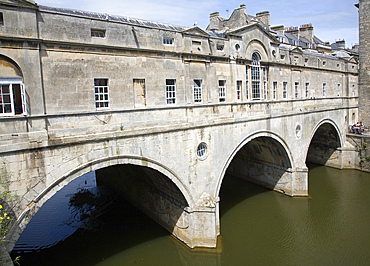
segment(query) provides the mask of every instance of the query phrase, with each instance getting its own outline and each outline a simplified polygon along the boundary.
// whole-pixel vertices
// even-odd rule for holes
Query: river
[[[12,258],[20,256],[20,265],[98,265],[102,266],[115,265],[339,265],[366,265],[370,263],[370,174],[351,170],[338,170],[322,166],[310,165],[309,176],[309,197],[299,198],[292,198],[231,176],[225,176],[220,193],[221,244],[218,250],[198,250],[192,251],[176,240],[164,229],[127,202],[96,186],[94,173],[90,173],[73,181],[45,203],[23,232],[11,254]],[[78,188],[101,194],[103,198],[108,200],[99,214],[95,226],[84,226],[78,221],[82,219],[73,207],[68,203]]]

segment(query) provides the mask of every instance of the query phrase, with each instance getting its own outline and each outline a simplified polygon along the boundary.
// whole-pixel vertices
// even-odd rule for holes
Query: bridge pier
[[[195,208],[190,207],[181,192],[170,179],[157,171],[149,168],[133,165],[117,165],[97,170],[96,171],[96,177],[97,185],[105,185],[117,192],[147,215],[157,222],[173,235],[191,248],[198,247],[216,247],[216,242],[218,233],[217,228],[216,202],[207,195],[203,196]]]

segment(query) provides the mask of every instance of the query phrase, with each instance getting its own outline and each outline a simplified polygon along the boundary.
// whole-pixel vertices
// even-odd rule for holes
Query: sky
[[[44,5],[104,13],[161,22],[190,27],[196,23],[201,28],[205,30],[209,23],[209,14],[218,11],[222,18],[228,18],[235,8],[239,8],[241,4],[245,4],[247,13],[253,15],[262,11],[270,11],[270,22],[271,26],[282,25],[286,27],[294,26],[298,26],[311,23],[314,27],[314,34],[323,41],[332,43],[340,39],[345,39],[347,47],[351,48],[354,44],[358,43],[358,10],[354,5],[360,0],[257,0],[243,0],[239,1],[231,0],[181,0],[179,1],[169,0],[58,0],[34,0],[38,5]]]

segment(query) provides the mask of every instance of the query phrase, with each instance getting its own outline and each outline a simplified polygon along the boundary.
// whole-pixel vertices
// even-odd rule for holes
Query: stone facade
[[[359,92],[359,102],[360,120],[362,120],[365,125],[370,125],[370,68],[369,64],[370,60],[370,39],[369,35],[370,29],[370,23],[369,19],[370,13],[370,0],[360,0],[359,3],[359,37],[360,45],[359,49],[360,59]]]
[[[179,238],[191,247],[201,246],[214,247],[220,231],[218,203],[221,184],[226,172],[263,185],[290,196],[306,196],[308,191],[307,160],[341,168],[353,168],[353,148],[346,140],[347,127],[358,119],[358,66],[356,56],[342,57],[332,55],[328,46],[313,35],[313,27],[305,26],[297,29],[269,26],[269,12],[261,12],[253,16],[247,14],[245,4],[235,10],[229,19],[220,18],[218,13],[211,13],[208,30],[197,27],[185,27],[118,16],[37,5],[31,0],[0,0],[0,83],[2,90],[0,121],[0,156],[12,174],[7,182],[10,192],[19,196],[19,201],[12,204],[17,223],[10,235],[9,249],[27,224],[44,202],[72,180],[90,171],[102,173],[124,164],[150,168],[164,176],[178,191],[164,195],[160,189],[134,187],[125,193],[129,199],[140,193],[155,203],[139,206],[166,228]],[[175,215],[170,217],[158,215],[165,204]],[[153,184],[159,184],[162,179],[156,174],[150,178]],[[184,197],[179,200],[177,192]]]

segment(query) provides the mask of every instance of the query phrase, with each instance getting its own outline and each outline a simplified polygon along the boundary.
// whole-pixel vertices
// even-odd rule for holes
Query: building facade
[[[36,5],[31,1],[20,1],[2,0],[0,35],[1,39],[1,77],[3,86],[1,116],[32,115],[111,110],[221,103],[256,101],[282,101],[306,98],[341,97],[358,97],[358,66],[356,57],[347,54],[336,56],[331,48],[314,36],[312,24],[304,25],[299,28],[269,27],[269,12],[261,12],[254,16],[247,15],[245,4],[235,10],[229,19],[220,18],[217,12],[211,14],[208,29],[203,30],[196,26],[190,28],[110,15]],[[349,122],[357,120],[358,114],[354,111]],[[12,88],[8,94],[7,85]]]

